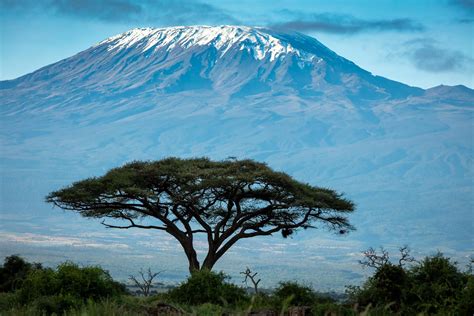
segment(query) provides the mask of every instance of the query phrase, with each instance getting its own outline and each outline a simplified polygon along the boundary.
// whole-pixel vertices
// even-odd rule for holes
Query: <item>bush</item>
[[[35,270],[30,272],[24,281],[24,285],[20,290],[20,296],[23,301],[31,301],[41,296],[68,295],[84,300],[91,299],[98,299],[108,297],[115,297],[121,294],[125,294],[125,287],[112,279],[108,272],[99,267],[81,267],[72,263],[62,263],[56,270],[50,269]]]
[[[436,313],[453,311],[460,302],[463,295],[469,295],[468,284],[469,278],[467,273],[462,273],[453,261],[439,253],[433,256],[425,258],[420,264],[416,266],[410,271],[410,275],[412,282],[411,294],[416,299],[417,311],[431,314]],[[473,310],[468,313],[472,314]]]
[[[0,269],[0,292],[11,292],[21,287],[24,280],[29,272],[33,269],[41,269],[41,265],[36,263],[32,264],[27,262],[22,258],[16,255],[12,255],[5,258],[4,263]]]
[[[242,306],[245,309],[249,309],[249,308],[254,311],[264,309],[272,309],[276,307],[275,301],[273,297],[265,293],[260,292],[257,294],[255,294],[251,297],[250,302]]]
[[[115,297],[126,293],[125,286],[113,280],[109,273],[98,266],[80,267],[72,263],[64,263],[57,267],[57,277],[61,294],[62,293],[68,294],[85,299],[93,299],[95,300],[108,297]]]
[[[22,287],[18,290],[18,294],[20,303],[25,304],[32,303],[38,311],[42,311],[48,314],[55,313],[59,314],[72,308],[78,308],[89,299],[98,300],[105,298],[118,296],[126,293],[124,286],[112,279],[108,272],[99,267],[81,267],[72,263],[63,263],[55,270],[50,268],[31,270],[23,281]]]
[[[467,279],[466,286],[462,290],[460,295],[458,299],[458,303],[454,310],[457,315],[474,315],[474,275],[465,273]]]
[[[221,315],[223,314],[223,310],[221,306],[208,303],[207,303],[197,307],[194,311],[193,315],[194,314],[198,316],[210,316]]]
[[[0,293],[0,311],[8,310],[18,305],[19,301],[18,299],[18,295],[15,293]]]
[[[325,316],[329,315],[348,316],[354,316],[359,315],[353,308],[346,306],[334,303],[318,303],[314,305],[313,305],[311,309],[311,314],[315,316]]]
[[[370,298],[374,305],[387,304],[391,304],[391,310],[399,310],[405,295],[408,283],[407,273],[402,267],[388,263],[379,268],[374,275],[372,280],[373,292]]]
[[[206,270],[193,272],[187,280],[176,288],[171,290],[168,294],[169,299],[174,302],[192,305],[200,305],[206,303],[221,305],[229,304],[234,305],[243,300],[248,300],[245,290],[235,285],[225,282],[230,278],[221,272],[217,273]]]
[[[290,306],[309,306],[313,305],[316,301],[317,297],[316,293],[308,286],[302,285],[296,282],[281,282],[274,292],[274,296],[277,300],[277,304],[280,309],[282,304],[285,301],[287,301]],[[292,297],[290,301],[288,302],[288,298]]]
[[[82,305],[82,301],[72,296],[68,295],[64,296],[60,295],[61,296],[46,296],[40,297],[33,301],[32,304],[36,310],[51,316],[52,313],[61,314],[69,310],[80,307]]]
[[[81,316],[105,315],[109,316],[145,316],[150,315],[145,306],[141,305],[136,307],[123,302],[119,302],[116,300],[108,300],[108,299],[97,301],[89,300],[85,303],[80,302],[80,306],[68,308],[68,297],[58,297],[50,296],[40,298],[28,305],[20,306],[0,311],[0,316],[25,316],[40,315],[44,316],[48,315]],[[130,297],[131,300],[136,300],[137,298]],[[63,311],[58,312],[61,308]]]
[[[378,311],[396,312],[407,315],[420,313],[442,315],[472,315],[474,308],[474,277],[468,272],[461,272],[453,261],[439,253],[435,255],[427,257],[422,261],[410,268],[406,268],[387,262],[377,267],[376,272],[360,287],[349,287],[347,292],[349,296],[349,303],[358,305],[363,309],[368,306],[372,306],[371,313]]]

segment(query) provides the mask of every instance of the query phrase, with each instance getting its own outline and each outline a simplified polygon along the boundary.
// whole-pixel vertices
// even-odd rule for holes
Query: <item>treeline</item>
[[[294,282],[283,282],[270,294],[263,293],[255,287],[255,292],[252,296],[243,288],[229,282],[229,278],[223,272],[217,273],[205,270],[193,273],[188,279],[166,293],[157,294],[149,297],[138,297],[130,295],[124,285],[113,280],[107,271],[97,266],[82,267],[68,261],[54,268],[46,268],[37,263],[30,263],[15,255],[6,257],[0,272],[0,315],[183,315],[187,314],[200,315],[258,315],[278,315],[291,313],[302,315],[472,315],[474,311],[474,279],[471,266],[462,270],[451,259],[440,254],[427,257],[418,262],[409,256],[403,247],[398,262],[391,262],[387,252],[383,250],[379,253],[371,249],[366,252],[362,264],[374,269],[374,274],[361,286],[347,288],[348,300],[337,303],[334,299],[314,291],[311,287]]]

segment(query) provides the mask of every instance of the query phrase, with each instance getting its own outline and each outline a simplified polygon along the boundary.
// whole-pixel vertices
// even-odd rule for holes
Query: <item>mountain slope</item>
[[[53,90],[55,98],[75,99],[78,104],[85,98],[106,101],[116,97],[144,95],[149,94],[157,95],[195,90],[212,90],[227,98],[266,93],[270,95],[283,93],[299,95],[324,96],[331,97],[332,93],[359,101],[403,97],[422,94],[422,90],[375,76],[336,54],[314,39],[300,34],[281,34],[263,29],[224,26],[220,27],[181,27],[162,29],[136,29],[110,38],[81,53],[18,79],[1,83],[0,88],[15,88],[21,95],[6,94],[6,104],[14,103],[17,108],[18,98],[26,98]]]
[[[161,29],[136,29],[110,38],[76,55],[14,80],[0,82],[1,109],[0,134],[2,158],[1,213],[16,218],[36,215],[38,222],[52,221],[59,215],[42,202],[47,192],[82,178],[101,174],[107,169],[134,159],[156,159],[172,155],[185,157],[205,155],[215,159],[224,159],[230,156],[254,158],[293,175],[299,180],[344,191],[359,207],[352,220],[359,230],[342,241],[335,241],[319,230],[296,237],[297,248],[284,248],[279,267],[289,266],[285,253],[299,256],[312,273],[301,272],[301,278],[310,276],[321,286],[334,284],[334,273],[342,275],[353,269],[357,259],[351,256],[369,246],[409,244],[412,248],[428,252],[440,250],[461,260],[472,251],[473,167],[473,90],[462,86],[452,87],[443,86],[425,90],[375,76],[333,52],[313,38],[297,33],[285,33],[259,28],[224,26],[220,27],[180,27]],[[47,233],[83,233],[85,229],[103,231],[99,224],[83,220],[68,214],[69,228],[61,230],[63,222],[42,226]],[[270,269],[269,257],[249,250],[254,241],[249,241],[240,253],[249,255],[249,261]],[[221,266],[232,273],[240,259],[230,254]],[[0,229],[22,233],[31,229],[18,224]],[[313,272],[323,261],[336,272]],[[164,251],[153,263],[165,264],[171,250]],[[319,244],[338,245],[331,250],[314,249]],[[325,255],[316,262],[311,259],[316,251]],[[154,248],[150,247],[133,254],[154,253]],[[181,269],[177,258],[173,269]],[[130,235],[130,243],[140,237]]]

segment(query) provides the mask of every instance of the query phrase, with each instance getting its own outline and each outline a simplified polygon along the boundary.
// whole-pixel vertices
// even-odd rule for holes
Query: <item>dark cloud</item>
[[[463,24],[470,24],[474,22],[473,16],[474,10],[474,0],[451,0],[449,3],[454,7],[461,10],[462,12],[462,18],[455,19],[455,22]]]
[[[327,13],[321,14],[309,14],[311,15],[286,11],[287,14],[293,15],[293,19],[282,23],[272,24],[273,27],[288,29],[304,32],[316,31],[328,33],[345,34],[354,34],[364,32],[396,31],[400,32],[407,31],[423,31],[425,26],[410,19],[402,18],[398,19],[378,20],[363,20],[349,15],[331,14]]]
[[[474,8],[474,0],[451,0],[450,3],[451,5],[459,7],[467,10],[471,10],[471,13]]]
[[[405,50],[402,54],[410,59],[410,60],[418,69],[430,72],[445,72],[466,71],[472,67],[473,63],[473,59],[459,51],[439,47],[439,45],[434,39],[417,39],[411,41],[405,42]]]
[[[138,17],[139,15],[143,13],[143,9],[141,5],[134,4],[126,0],[103,0],[99,1],[91,0],[51,0],[51,6],[57,13],[84,18],[91,18],[106,21],[118,21],[131,20]]]
[[[34,0],[0,0],[0,10],[14,12],[20,14],[36,13],[53,14],[91,20],[98,20],[106,22],[130,22],[147,23],[153,25],[171,25],[180,24],[209,23],[237,23],[238,21],[228,13],[221,9],[212,5],[198,1],[188,0],[175,0],[171,1],[163,0],[140,0],[136,1],[130,0],[44,0],[40,1]]]
[[[459,19],[456,21],[462,24],[469,24],[474,23],[474,18],[465,18],[461,19]]]

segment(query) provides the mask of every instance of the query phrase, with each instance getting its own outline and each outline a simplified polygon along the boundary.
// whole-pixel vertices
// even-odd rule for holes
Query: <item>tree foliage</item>
[[[86,217],[102,218],[105,226],[118,229],[137,228],[162,230],[173,236],[181,245],[188,259],[190,272],[202,268],[211,269],[219,258],[239,240],[252,237],[270,235],[280,232],[285,238],[299,229],[323,226],[342,234],[353,229],[346,215],[354,210],[354,204],[335,191],[298,182],[285,173],[274,171],[266,165],[252,160],[236,160],[214,161],[204,158],[189,159],[169,158],[164,160],[149,162],[133,162],[111,170],[101,177],[91,178],[77,182],[63,189],[51,193],[46,197],[47,201],[66,210],[76,211]],[[201,265],[194,247],[195,234],[204,234],[208,242],[208,252]],[[121,225],[114,220],[120,220],[126,223]],[[105,222],[111,218],[113,222]]]

